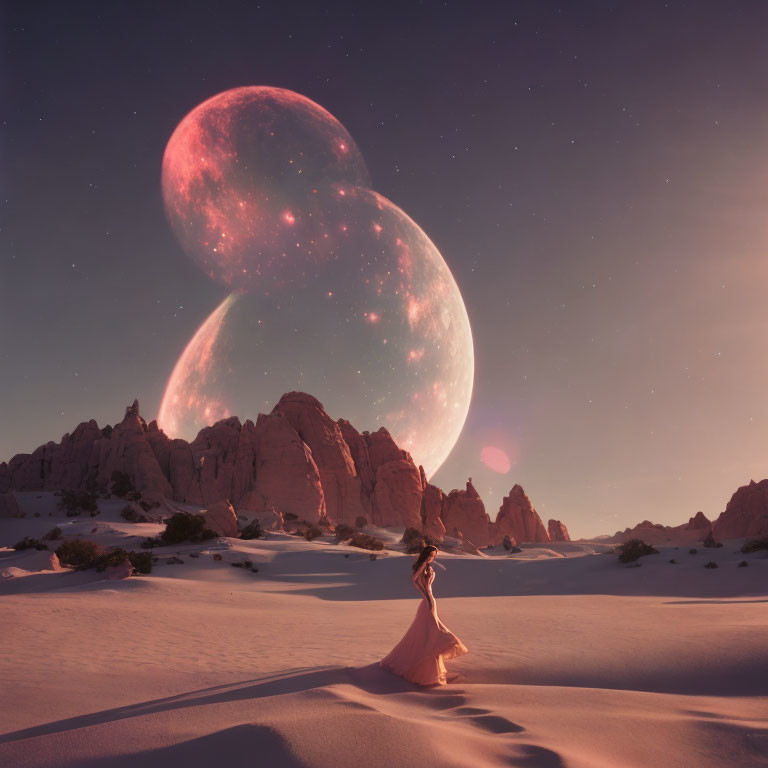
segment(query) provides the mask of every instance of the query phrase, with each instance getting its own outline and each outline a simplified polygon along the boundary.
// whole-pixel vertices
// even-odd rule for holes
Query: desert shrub
[[[145,515],[137,513],[135,509],[129,505],[126,505],[121,511],[120,513],[123,518],[129,522],[138,523],[145,523],[150,521]]]
[[[213,556],[213,560],[216,561],[221,561],[223,560],[222,555],[218,553],[214,553]]]
[[[351,537],[348,543],[352,546],[375,551],[382,550],[384,547],[384,542],[370,535],[359,532],[354,532]]]
[[[768,535],[763,537],[751,540],[744,543],[741,549],[741,553],[751,553],[762,550],[768,550]]]
[[[65,509],[68,517],[79,515],[83,511],[93,513],[98,513],[98,508],[95,494],[87,491],[63,490],[59,504],[61,508]]]
[[[355,525],[357,528],[361,528],[365,527],[369,524],[367,520],[364,516],[361,515],[357,516],[355,521]]]
[[[256,539],[263,536],[263,531],[258,519],[255,519],[247,525],[241,532],[241,538],[247,540]]]
[[[303,533],[304,538],[308,541],[312,541],[316,538],[323,536],[323,531],[319,527],[315,526],[308,526]]]
[[[163,546],[163,542],[158,538],[154,538],[150,537],[141,542],[140,546],[144,549],[149,549],[157,547]]]
[[[119,565],[129,558],[128,552],[118,547],[103,553],[94,561],[93,566],[98,572],[103,572],[107,567]]]
[[[80,569],[85,569],[94,566],[98,561],[103,552],[102,548],[94,542],[86,540],[75,539],[62,543],[56,550],[56,554],[62,564],[70,565]]]
[[[43,541],[30,537],[26,537],[13,546],[13,549],[19,551],[30,549],[41,550],[47,550],[48,546]]]
[[[135,571],[142,574],[149,574],[152,570],[152,555],[148,552],[134,552],[132,551],[128,553],[129,559]]]
[[[709,568],[711,569],[718,568],[718,564],[714,561],[710,561],[704,565],[705,568]]]
[[[703,547],[708,548],[719,548],[723,546],[723,544],[716,541],[711,530],[703,540],[702,543]]]
[[[407,527],[404,532],[401,542],[405,547],[405,552],[411,554],[420,553],[426,544],[424,537],[418,529],[411,527]]]
[[[166,545],[180,543],[186,541],[199,542],[208,540],[217,536],[215,532],[205,527],[205,521],[203,516],[183,513],[174,513],[166,522],[166,528],[160,535],[161,542]]]
[[[356,532],[353,528],[346,524],[342,523],[335,526],[335,535],[338,541],[343,541],[348,539]]]
[[[129,474],[118,470],[113,470],[111,477],[111,491],[113,495],[120,497],[125,497],[130,493],[136,493],[132,479]]]
[[[510,551],[514,545],[513,546],[511,538],[509,535],[505,535],[502,544],[503,548],[507,551]]]
[[[669,562],[671,564],[678,564],[678,561],[674,559],[670,559]]]
[[[746,561],[741,561],[738,565],[738,567],[748,567],[749,563]]]
[[[641,557],[652,554],[657,554],[659,551],[639,539],[632,539],[617,547],[618,557],[619,561],[623,563],[629,563],[634,562]]]
[[[318,519],[317,525],[322,528],[328,529],[332,528],[332,524],[330,520],[325,513]]]
[[[692,548],[690,549],[689,550],[689,554],[693,555],[697,554],[697,550],[696,548]]]
[[[142,509],[146,512],[150,511],[148,510],[161,506],[159,501],[150,502],[139,498],[138,502]]]
[[[45,534],[42,538],[42,540],[47,541],[53,541],[61,539],[62,535],[62,530],[58,527],[54,527]]]

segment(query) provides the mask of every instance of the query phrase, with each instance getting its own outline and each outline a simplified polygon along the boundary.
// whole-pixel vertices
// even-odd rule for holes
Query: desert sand
[[[141,538],[159,533],[161,525],[128,523],[118,516],[124,502],[101,501],[99,517],[64,518],[52,493],[17,493],[27,517],[0,521],[0,765],[5,767],[222,765],[350,767],[371,766],[572,766],[582,768],[650,766],[768,766],[768,559],[765,552],[742,556],[735,540],[716,550],[665,547],[627,568],[600,542],[555,543],[509,555],[499,546],[483,556],[440,553],[434,590],[441,619],[469,648],[469,654],[447,664],[456,678],[445,687],[421,689],[375,666],[408,629],[420,599],[410,582],[411,557],[397,550],[401,529],[369,529],[389,545],[372,560],[370,553],[323,538],[312,541],[276,532],[254,541],[224,538],[152,551],[161,558],[150,575],[110,581],[97,572],[39,571],[42,553],[9,549],[15,541],[59,526],[67,538],[83,534],[104,544],[138,550]],[[230,565],[249,560],[258,572]],[[174,554],[183,564],[164,564]]]

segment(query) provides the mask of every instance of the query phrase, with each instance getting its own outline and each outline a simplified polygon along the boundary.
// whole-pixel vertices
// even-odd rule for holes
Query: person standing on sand
[[[421,685],[445,685],[447,681],[447,672],[444,661],[468,652],[468,648],[440,621],[431,587],[436,573],[431,565],[437,554],[437,547],[426,545],[413,566],[412,582],[423,598],[420,602],[414,620],[402,639],[387,656],[378,662],[380,666],[414,683]]]

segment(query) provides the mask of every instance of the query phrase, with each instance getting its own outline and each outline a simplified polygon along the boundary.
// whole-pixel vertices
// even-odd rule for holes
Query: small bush
[[[669,562],[671,564],[677,564],[677,560],[673,559],[670,559]]]
[[[241,539],[250,540],[260,538],[264,535],[258,519],[255,519],[247,525],[241,532]]]
[[[129,559],[128,553],[121,548],[114,548],[100,555],[93,564],[93,567],[99,572],[103,572],[107,567],[120,565],[127,559]]]
[[[166,522],[166,527],[160,536],[162,543],[166,545],[182,543],[186,541],[195,542],[201,542],[214,538],[218,535],[213,531],[205,527],[205,521],[202,516],[183,513],[174,513]]]
[[[641,557],[659,553],[656,549],[639,539],[632,539],[616,548],[619,556],[619,561],[623,563],[629,563],[634,562]]]
[[[718,568],[718,564],[714,561],[710,561],[704,565],[705,568],[709,568],[711,569]]]
[[[128,553],[129,559],[135,571],[141,574],[149,574],[152,570],[152,555],[148,552],[136,552],[132,551]]]
[[[94,542],[86,540],[74,539],[63,543],[56,550],[56,554],[62,564],[73,566],[79,569],[86,569],[94,566],[103,553],[103,549],[99,545]]]
[[[689,554],[693,555],[697,554],[697,550],[696,548],[692,548],[690,549],[689,550]]]
[[[216,561],[221,561],[223,560],[222,555],[218,553],[214,553],[213,556],[213,560]]]
[[[308,526],[303,533],[304,538],[308,541],[311,541],[315,539],[323,536],[323,531],[319,527],[315,526]]]
[[[43,541],[30,537],[26,537],[13,546],[13,549],[19,551],[30,549],[41,550],[48,550],[48,546]]]
[[[510,551],[513,546],[510,535],[505,535],[502,543],[503,547],[506,551]]]
[[[768,535],[760,538],[754,539],[744,543],[741,549],[741,553],[751,553],[762,550],[768,550]]]
[[[712,531],[710,530],[706,537],[703,539],[702,543],[703,547],[708,548],[722,548],[723,544],[715,540]]]
[[[738,567],[748,567],[749,563],[746,561],[741,561],[738,565]]]
[[[125,497],[131,493],[135,493],[135,488],[132,479],[129,474],[118,470],[114,470],[111,476],[111,491],[113,495],[120,497]]]
[[[157,547],[163,546],[163,542],[158,538],[147,538],[139,545],[144,549],[149,549]]]
[[[335,535],[338,541],[343,541],[351,538],[355,531],[352,527],[346,524],[342,523],[335,526]]]
[[[48,532],[41,538],[45,541],[55,541],[61,539],[62,535],[62,531],[59,527],[55,527]]]
[[[145,523],[150,521],[145,515],[137,513],[135,509],[131,505],[126,505],[121,511],[120,513],[123,518],[129,522],[138,523]]]
[[[405,529],[401,542],[405,547],[405,553],[412,554],[420,553],[426,544],[424,537],[418,529],[411,527]]]
[[[367,520],[364,516],[361,515],[356,518],[355,522],[355,526],[358,528],[362,528],[367,526],[368,525],[368,521]]]
[[[370,535],[359,532],[354,532],[348,543],[352,546],[358,547],[364,549],[377,551],[384,549],[384,542]]]
[[[97,500],[95,494],[87,491],[63,490],[59,504],[61,508],[65,509],[68,517],[79,515],[83,511],[93,513],[98,513]]]

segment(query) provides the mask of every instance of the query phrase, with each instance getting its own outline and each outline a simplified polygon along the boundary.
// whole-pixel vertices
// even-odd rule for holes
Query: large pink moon
[[[238,88],[210,98],[186,116],[170,138],[163,164],[163,191],[169,219],[185,251],[211,277],[231,291],[193,335],[173,369],[160,408],[158,422],[168,435],[192,440],[200,429],[230,415],[244,420],[270,410],[284,392],[300,389],[317,397],[334,419],[345,418],[361,430],[387,429],[431,477],[450,454],[463,428],[473,390],[474,354],[470,324],[459,288],[445,260],[425,232],[399,207],[370,188],[362,156],[341,122],[309,99],[278,88]]]

